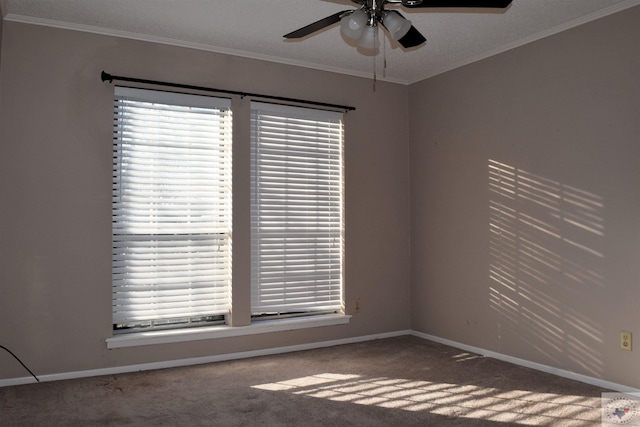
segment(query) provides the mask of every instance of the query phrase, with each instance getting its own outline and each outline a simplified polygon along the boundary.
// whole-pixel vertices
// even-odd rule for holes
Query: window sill
[[[240,326],[236,327],[225,325],[196,328],[132,333],[119,335],[106,339],[107,348],[110,349],[190,341],[251,335],[317,327],[330,326],[349,323],[351,315],[329,314],[310,317],[260,321],[248,326]]]

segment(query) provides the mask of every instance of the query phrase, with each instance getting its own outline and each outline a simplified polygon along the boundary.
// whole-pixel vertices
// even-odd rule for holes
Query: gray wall
[[[412,329],[535,362],[640,388],[640,351],[625,352],[619,349],[620,330],[628,330],[640,338],[640,119],[640,50],[640,6],[619,13],[410,86],[412,266]]]
[[[12,349],[39,375],[219,354],[360,336],[408,329],[410,325],[409,302],[409,254],[408,87],[380,82],[373,93],[371,80],[188,49],[5,21],[3,31],[0,113],[0,242],[0,343]],[[113,87],[99,80],[102,69],[112,74],[352,105],[358,109],[346,115],[345,170],[346,235],[345,272],[347,314],[352,312],[358,298],[362,307],[349,324],[256,336],[107,350],[105,339],[111,336],[110,268],[112,103]],[[235,266],[248,265],[248,217],[238,210],[235,218],[247,218],[234,224],[234,278],[238,282],[249,277]],[[235,209],[248,206],[248,169],[242,167],[234,177]],[[5,352],[0,353],[0,379],[27,376],[24,370]],[[242,143],[234,148],[234,160],[240,165],[246,158],[247,131],[237,119],[234,133]],[[241,116],[249,101],[236,99]],[[380,112],[385,110],[385,121],[378,120]]]

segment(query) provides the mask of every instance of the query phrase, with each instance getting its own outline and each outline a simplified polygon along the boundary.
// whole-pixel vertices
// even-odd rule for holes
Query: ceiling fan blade
[[[486,8],[507,8],[512,2],[512,0],[423,0],[422,3],[415,5],[403,5],[409,8]]]
[[[426,42],[426,38],[412,25],[407,34],[398,40],[397,40],[403,47],[407,48],[414,47]]]
[[[348,12],[352,12],[352,10],[346,10],[334,14],[301,28],[285,35],[282,37],[291,39],[302,38],[306,36],[336,23],[340,21],[342,15]]]

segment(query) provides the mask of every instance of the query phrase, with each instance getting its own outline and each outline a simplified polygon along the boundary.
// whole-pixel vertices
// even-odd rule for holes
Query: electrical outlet
[[[631,351],[632,349],[632,336],[631,332],[625,331],[621,331],[620,338],[621,336],[620,348],[623,350]]]
[[[360,299],[356,299],[355,301],[354,308],[354,312],[357,313],[360,311],[361,306]]]

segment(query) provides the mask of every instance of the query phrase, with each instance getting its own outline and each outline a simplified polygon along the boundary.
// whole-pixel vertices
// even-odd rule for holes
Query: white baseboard
[[[52,374],[38,375],[38,379],[42,382],[73,379],[106,375],[110,375],[142,371],[203,364],[277,354],[314,349],[361,342],[407,335],[411,334],[411,330],[404,330],[378,334],[304,344],[225,354],[192,358],[114,367]],[[21,378],[0,379],[0,387],[36,383],[36,379],[32,377],[19,377]]]
[[[108,375],[202,364],[293,352],[368,341],[407,335],[414,336],[499,360],[603,388],[625,393],[640,393],[639,389],[568,371],[506,355],[420,332],[412,330],[399,331],[304,344],[217,355],[140,364],[53,374],[47,374],[37,377],[43,382]],[[19,378],[0,379],[0,387],[34,383],[37,381],[32,377],[23,377]]]
[[[569,379],[581,382],[599,387],[624,393],[639,393],[640,389],[635,388],[592,377],[553,367],[487,350],[446,339],[412,330],[411,335],[428,340],[440,343],[445,345],[496,359],[517,365]]]

